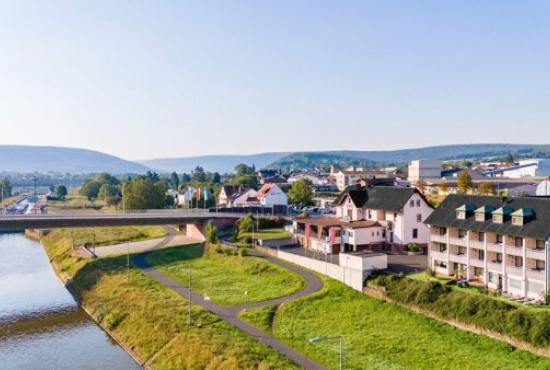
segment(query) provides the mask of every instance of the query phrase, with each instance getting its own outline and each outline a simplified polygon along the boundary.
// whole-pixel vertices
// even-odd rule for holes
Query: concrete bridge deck
[[[149,210],[147,211],[141,211],[110,213],[78,213],[32,214],[21,215],[7,214],[0,215],[0,230],[44,229],[118,226],[154,225],[177,224],[185,224],[202,222],[213,219],[237,219],[242,217],[246,214],[240,213],[221,213],[205,211],[159,210]]]

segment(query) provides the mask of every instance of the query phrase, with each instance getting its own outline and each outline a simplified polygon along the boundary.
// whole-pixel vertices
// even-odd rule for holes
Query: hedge
[[[512,337],[537,347],[547,347],[550,343],[550,311],[544,310],[530,310],[488,297],[454,290],[435,281],[424,282],[394,275],[381,275],[370,281],[369,284],[385,288],[386,295],[394,301],[404,304],[412,305],[428,310],[445,319],[451,319]]]

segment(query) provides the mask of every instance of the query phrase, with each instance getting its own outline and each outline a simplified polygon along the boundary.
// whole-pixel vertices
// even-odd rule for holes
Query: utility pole
[[[190,266],[189,269],[189,273],[188,300],[188,306],[189,304],[188,311],[188,325],[192,325],[192,310],[191,306],[192,300],[191,293],[192,275],[192,271]]]
[[[131,242],[127,241],[127,282],[130,283],[130,243]]]

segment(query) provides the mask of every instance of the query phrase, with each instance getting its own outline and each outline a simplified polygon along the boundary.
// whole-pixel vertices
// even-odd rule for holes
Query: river
[[[38,242],[28,239],[22,234],[0,234],[0,369],[47,370],[83,369],[87,370],[112,369],[142,369],[139,365],[100,328],[89,317],[78,305],[53,272],[44,250]]]

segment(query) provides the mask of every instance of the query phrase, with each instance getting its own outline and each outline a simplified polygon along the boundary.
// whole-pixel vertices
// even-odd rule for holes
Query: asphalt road
[[[320,278],[313,274],[298,267],[272,257],[257,253],[250,253],[257,257],[261,258],[301,275],[306,280],[306,285],[302,290],[291,295],[271,300],[229,307],[223,307],[206,300],[201,296],[196,294],[191,291],[191,295],[193,302],[200,305],[207,310],[246,333],[260,341],[268,345],[280,353],[286,356],[297,364],[308,370],[326,370],[326,368],[295,350],[272,336],[243,321],[237,316],[240,311],[247,309],[256,308],[268,305],[285,303],[309,295],[322,289],[324,284]],[[149,252],[136,256],[134,260],[138,267],[142,269],[167,287],[186,298],[188,297],[189,292],[188,288],[182,285],[148,264],[145,259]]]

